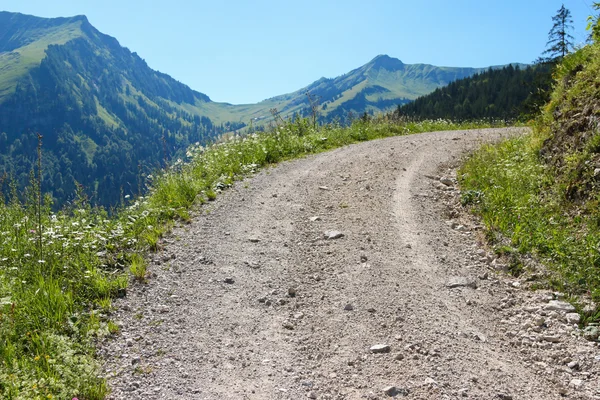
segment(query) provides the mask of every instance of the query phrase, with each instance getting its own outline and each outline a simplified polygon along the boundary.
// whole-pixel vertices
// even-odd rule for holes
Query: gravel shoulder
[[[486,142],[521,132],[518,128],[428,133],[362,143],[268,168],[226,191],[214,202],[198,209],[191,224],[178,227],[164,241],[164,251],[151,256],[148,284],[133,284],[112,318],[120,321],[121,334],[102,343],[99,349],[112,390],[111,399],[343,399],[382,398],[444,399],[465,398],[490,399],[600,399],[600,347],[581,338],[569,309],[554,294],[524,290],[519,281],[498,271],[502,266],[483,245],[477,222],[456,210],[457,193],[454,168],[462,155]]]

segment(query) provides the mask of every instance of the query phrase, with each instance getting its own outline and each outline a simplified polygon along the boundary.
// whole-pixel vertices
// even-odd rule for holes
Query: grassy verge
[[[475,212],[481,216],[487,228],[488,237],[499,252],[531,253],[540,258],[549,268],[547,278],[540,285],[577,297],[584,296],[600,303],[600,223],[597,212],[583,212],[579,204],[572,203],[565,198],[564,189],[553,168],[542,160],[540,152],[548,136],[539,130],[529,135],[511,139],[497,145],[486,145],[468,159],[459,172],[462,190],[462,200],[464,205],[472,204]],[[584,315],[587,321],[600,319],[600,314],[597,309]],[[501,246],[500,237],[510,239],[511,247]],[[518,274],[521,269],[515,265],[514,272]]]
[[[108,390],[103,379],[99,378],[98,364],[94,357],[94,342],[106,335],[118,333],[118,328],[111,319],[111,299],[125,295],[128,280],[144,283],[147,279],[144,252],[159,250],[161,237],[176,220],[188,220],[191,207],[214,199],[218,192],[242,177],[266,165],[366,140],[421,132],[486,127],[481,123],[454,124],[444,121],[401,123],[379,119],[357,122],[349,127],[329,125],[313,129],[306,119],[283,124],[270,132],[256,134],[207,147],[195,146],[188,151],[189,160],[178,163],[154,177],[148,196],[129,200],[127,206],[110,216],[104,210],[91,207],[81,196],[68,208],[52,214],[48,201],[41,204],[34,181],[26,203],[19,203],[16,193],[11,194],[12,201],[0,205],[0,358],[0,397],[8,399],[103,399]]]
[[[600,114],[600,43],[594,42],[565,57],[554,72],[555,84],[550,103],[546,106],[536,122],[532,135],[512,139],[495,146],[485,146],[468,160],[460,172],[464,203],[474,203],[474,210],[484,219],[491,240],[501,237],[509,239],[512,247],[501,251],[536,254],[548,267],[547,279],[543,280],[542,285],[571,295],[575,303],[592,302],[586,310],[580,309],[585,322],[600,320],[600,202],[600,126],[598,118]]]

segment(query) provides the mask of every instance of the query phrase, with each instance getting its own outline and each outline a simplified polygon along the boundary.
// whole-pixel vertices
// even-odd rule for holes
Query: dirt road
[[[594,398],[598,390],[600,349],[578,337],[572,320],[567,320],[568,307],[544,293],[522,290],[519,281],[495,272],[493,257],[478,241],[477,226],[452,214],[451,204],[457,201],[455,182],[440,183],[440,176],[452,177],[451,168],[466,151],[518,130],[482,130],[424,134],[362,143],[266,169],[225,192],[217,201],[200,209],[192,224],[177,228],[165,242],[165,251],[154,256],[148,285],[133,285],[116,316],[122,325],[122,334],[101,347],[114,399],[346,399],[376,398],[445,399],[455,398],[518,399]]]

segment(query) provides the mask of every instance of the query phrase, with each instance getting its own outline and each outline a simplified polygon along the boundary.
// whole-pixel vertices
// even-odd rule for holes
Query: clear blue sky
[[[0,9],[46,17],[71,16],[85,13],[93,25],[101,31],[117,38],[121,44],[138,53],[153,68],[168,74],[217,101],[236,103],[256,102],[277,95],[297,90],[322,77],[335,77],[363,65],[379,54],[387,54],[408,63],[427,63],[442,66],[463,66],[482,67],[513,62],[529,63],[538,57],[544,49],[552,23],[551,18],[564,2],[552,0],[425,0],[304,0],[298,1],[272,0],[169,0],[3,0]],[[576,42],[584,42],[586,21],[593,0],[563,0],[573,14]]]

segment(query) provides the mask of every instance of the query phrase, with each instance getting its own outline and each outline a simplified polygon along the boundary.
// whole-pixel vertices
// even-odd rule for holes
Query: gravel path
[[[507,129],[431,133],[362,143],[266,169],[229,190],[209,205],[199,209],[191,224],[176,228],[164,242],[165,250],[153,256],[148,285],[134,284],[112,318],[121,322],[122,334],[102,344],[98,352],[106,359],[105,371],[113,391],[111,399],[350,399],[373,398],[445,399],[462,398],[487,399],[600,399],[600,347],[581,338],[566,306],[549,293],[524,290],[521,282],[496,271],[503,266],[481,243],[477,222],[456,210],[458,196],[452,169],[463,154],[484,142],[521,131]]]

